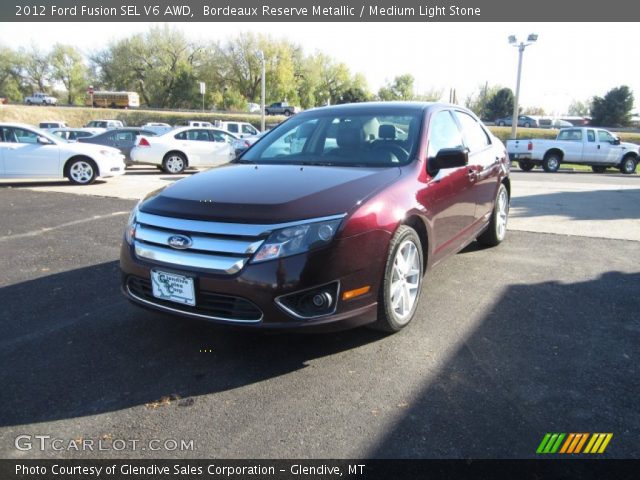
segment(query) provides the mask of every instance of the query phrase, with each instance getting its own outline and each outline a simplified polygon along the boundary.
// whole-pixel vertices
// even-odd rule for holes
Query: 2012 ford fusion
[[[122,290],[133,303],[153,310],[225,324],[257,328],[306,329],[339,329],[366,324],[393,333],[407,326],[415,316],[426,271],[475,240],[493,247],[505,239],[510,197],[509,160],[503,144],[489,132],[473,113],[459,106],[445,104],[390,102],[333,106],[301,112],[265,135],[234,161],[179,181],[144,198],[130,214],[121,250]]]

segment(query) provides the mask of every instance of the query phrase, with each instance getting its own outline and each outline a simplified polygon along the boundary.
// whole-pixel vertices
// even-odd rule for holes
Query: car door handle
[[[477,172],[473,169],[468,169],[468,176],[471,181],[475,181],[477,178]]]
[[[602,147],[599,145],[597,145],[597,149],[600,149]]]

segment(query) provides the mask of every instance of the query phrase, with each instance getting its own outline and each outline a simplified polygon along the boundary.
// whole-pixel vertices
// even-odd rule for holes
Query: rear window
[[[582,130],[578,129],[567,129],[569,130],[564,130],[559,133],[557,140],[572,141],[582,141]]]

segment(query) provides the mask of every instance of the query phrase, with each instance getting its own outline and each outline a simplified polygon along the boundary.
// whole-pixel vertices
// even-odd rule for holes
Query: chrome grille
[[[241,271],[251,257],[260,247],[273,227],[266,225],[236,224],[179,219],[138,212],[136,219],[136,227],[134,241],[135,256],[155,263],[184,268],[192,268],[222,274],[231,275]],[[187,248],[177,249],[169,246],[169,239],[176,235],[181,235],[189,238],[191,242]]]

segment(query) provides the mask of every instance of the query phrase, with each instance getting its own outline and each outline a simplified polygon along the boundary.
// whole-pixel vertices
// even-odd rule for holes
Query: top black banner
[[[83,0],[13,0],[0,2],[0,22],[121,22],[125,21],[182,22],[411,22],[620,22],[638,18],[638,4],[627,0],[610,0],[604,3],[600,2],[569,0],[440,0],[432,1],[404,0],[352,1],[312,0],[308,3],[291,0],[265,0],[260,2],[236,0],[101,0],[97,1]]]

